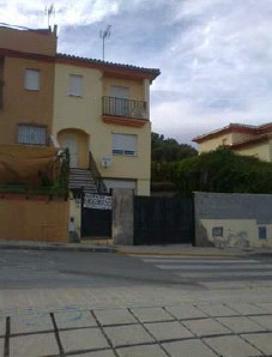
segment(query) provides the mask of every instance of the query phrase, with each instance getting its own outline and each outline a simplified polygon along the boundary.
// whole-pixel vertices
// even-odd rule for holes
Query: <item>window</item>
[[[82,95],[82,82],[83,78],[81,75],[77,75],[71,74],[69,80],[69,95],[72,96],[81,97]]]
[[[116,86],[112,85],[110,89],[110,96],[113,97],[125,99],[128,99],[129,97],[129,88],[127,87],[120,86]]]
[[[40,89],[40,71],[38,70],[30,69],[26,69],[25,72],[24,85],[25,89],[35,91],[39,91]]]
[[[18,128],[18,135],[17,140],[19,144],[40,145],[46,145],[46,127],[35,126],[29,125],[19,125]]]
[[[112,134],[112,153],[118,155],[120,155],[135,156],[137,151],[137,137],[136,135],[126,134]]]
[[[212,236],[215,237],[223,237],[223,227],[219,226],[217,227],[213,227],[212,230]]]
[[[267,238],[267,230],[266,226],[259,226],[258,229],[258,235],[260,240],[266,240]]]

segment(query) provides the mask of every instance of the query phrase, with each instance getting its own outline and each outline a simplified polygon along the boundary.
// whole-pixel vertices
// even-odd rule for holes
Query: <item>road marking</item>
[[[175,265],[167,265],[161,264],[157,265],[157,263],[155,266],[161,269],[168,270],[248,270],[258,270],[271,269],[272,272],[272,265],[265,264],[255,265],[254,266],[250,265],[246,266],[247,265],[242,265],[228,266],[226,267],[222,265],[213,265],[215,266],[209,265],[181,265],[183,264]]]
[[[271,276],[272,279],[272,271],[268,271],[256,272],[252,271],[248,272],[249,271],[237,272],[232,272],[227,271],[223,272],[187,272],[183,273],[178,271],[177,275],[181,277],[197,278],[212,277],[244,277],[242,276],[251,277],[258,277]]]
[[[142,261],[149,263],[161,263],[159,262],[168,263],[174,263],[191,264],[198,263],[217,264],[219,263],[224,264],[249,264],[249,263],[253,264],[257,264],[260,262],[256,260],[209,260],[185,259],[187,260],[179,259],[172,259],[150,258],[142,259]]]

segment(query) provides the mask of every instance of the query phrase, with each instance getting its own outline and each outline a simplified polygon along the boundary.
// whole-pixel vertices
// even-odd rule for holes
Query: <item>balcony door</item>
[[[111,86],[110,91],[111,100],[110,103],[110,113],[113,113],[114,115],[121,116],[128,116],[129,114],[129,89],[128,87],[118,86]]]

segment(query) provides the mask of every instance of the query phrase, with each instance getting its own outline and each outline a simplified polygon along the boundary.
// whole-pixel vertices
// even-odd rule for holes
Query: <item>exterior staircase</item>
[[[69,189],[72,190],[78,191],[83,188],[83,192],[86,193],[92,193],[97,194],[98,190],[94,179],[92,174],[90,170],[86,169],[71,168],[70,170],[69,181]]]

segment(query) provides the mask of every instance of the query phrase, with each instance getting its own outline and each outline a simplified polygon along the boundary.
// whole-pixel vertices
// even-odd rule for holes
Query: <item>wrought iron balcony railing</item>
[[[121,98],[116,97],[104,96],[102,99],[102,105],[103,115],[117,116],[124,117],[139,119],[148,119],[147,103],[144,101],[140,101]]]

